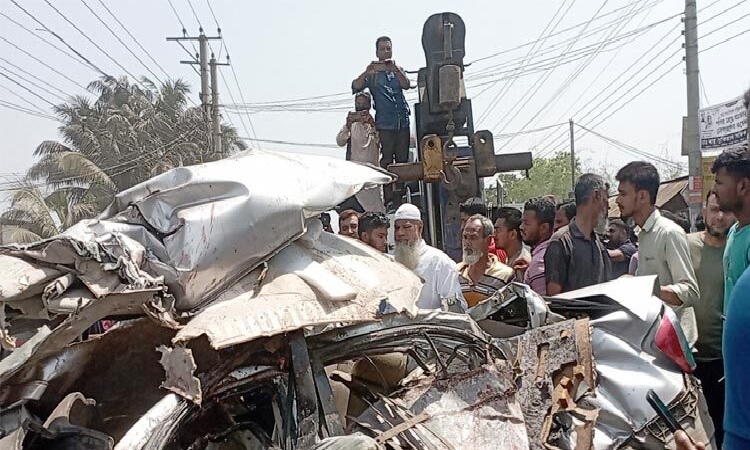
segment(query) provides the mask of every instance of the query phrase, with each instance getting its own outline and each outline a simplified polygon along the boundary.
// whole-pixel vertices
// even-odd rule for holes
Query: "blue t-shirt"
[[[376,130],[401,130],[410,128],[409,120],[410,110],[405,98],[401,85],[395,72],[388,72],[382,71],[368,76],[365,85],[369,90],[374,102],[374,107],[376,111],[375,120]],[[357,89],[353,87],[354,94],[355,93],[364,89]]]
[[[748,347],[750,340],[750,280],[750,270],[746,270],[737,280],[726,310],[726,320],[724,325],[723,348],[725,372],[725,402],[724,423],[725,435],[724,450],[750,449],[750,353]]]
[[[739,228],[737,222],[730,228],[723,258],[725,284],[724,295],[724,311],[728,311],[728,302],[731,297],[733,289],[738,280],[750,263],[750,224]]]

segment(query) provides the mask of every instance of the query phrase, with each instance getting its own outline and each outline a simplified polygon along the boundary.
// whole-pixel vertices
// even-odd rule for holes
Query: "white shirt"
[[[346,126],[341,129],[336,138],[337,144],[342,147],[347,145],[348,140],[351,144],[351,160],[355,162],[369,163],[377,167],[379,164],[379,140],[377,132],[373,126],[367,123],[357,122],[353,122],[348,130]],[[385,208],[381,189],[379,186],[361,190],[356,196],[357,199],[365,211],[385,212]]]
[[[639,246],[638,265],[636,271],[636,276],[650,275],[657,275],[661,286],[669,287],[680,299],[684,303],[679,306],[670,305],[676,314],[687,339],[692,348],[698,337],[697,327],[693,305],[700,300],[699,289],[692,264],[687,237],[683,229],[672,221],[662,216],[657,208],[646,221],[638,236]]]
[[[443,309],[443,299],[455,298],[464,310],[468,308],[462,293],[455,262],[443,252],[421,241],[419,262],[414,271],[424,282],[417,304],[420,309]]]

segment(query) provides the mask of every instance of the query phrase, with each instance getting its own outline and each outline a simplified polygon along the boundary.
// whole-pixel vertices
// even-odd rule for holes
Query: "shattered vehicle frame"
[[[416,309],[421,282],[411,271],[361,242],[323,232],[316,215],[366,187],[393,181],[391,176],[377,168],[316,157],[291,158],[254,150],[230,160],[170,171],[119,195],[109,210],[96,220],[82,222],[57,237],[30,245],[0,247],[0,336],[5,350],[0,361],[0,450],[85,448],[90,449],[187,449],[336,448],[352,438],[373,448],[470,449],[508,448],[558,449],[673,448],[672,437],[646,403],[644,389],[654,387],[686,429],[702,441],[710,441],[713,433],[700,388],[692,375],[689,358],[679,346],[681,332],[672,311],[653,297],[654,278],[624,280],[549,299],[539,298],[525,285],[510,284],[464,314]],[[338,370],[345,362],[370,361],[377,375],[367,378],[356,370]],[[404,369],[394,384],[379,361],[395,357]],[[116,325],[99,335],[86,334],[101,319],[117,320]],[[341,392],[365,405],[359,412],[340,401]],[[298,183],[289,186],[277,174],[290,173]]]

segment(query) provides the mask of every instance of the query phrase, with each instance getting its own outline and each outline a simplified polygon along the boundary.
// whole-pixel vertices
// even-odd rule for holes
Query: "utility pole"
[[[212,53],[209,65],[210,66],[211,102],[212,131],[214,151],[216,155],[220,155],[222,150],[222,136],[219,111],[219,101],[217,67],[221,65],[228,66],[228,63],[218,63],[215,58],[214,54]]]
[[[700,100],[699,85],[698,38],[696,0],[685,0],[685,52],[687,91],[687,109],[686,142],[688,148],[689,164],[689,205],[691,228],[692,232],[696,230],[695,226],[696,220],[701,211],[702,196],[701,181],[702,177],[699,123],[699,104]]]
[[[570,151],[571,173],[571,192],[575,193],[576,175],[575,148],[574,135],[574,123],[572,117],[569,121],[570,131],[569,130],[570,138]]]
[[[196,65],[200,65],[201,90],[200,94],[201,106],[206,124],[211,118],[212,126],[211,138],[212,146],[212,151],[216,152],[221,150],[220,124],[218,117],[218,83],[215,79],[216,73],[215,67],[219,65],[229,65],[216,62],[213,53],[211,56],[211,61],[209,64],[208,49],[208,43],[212,40],[221,40],[222,36],[205,36],[203,28],[199,28],[199,36],[187,36],[187,31],[183,29],[183,37],[167,37],[166,40],[174,42],[191,41],[198,41],[199,45],[199,52],[195,59],[196,60],[180,61],[181,64]],[[209,82],[211,87],[211,94],[209,94]],[[209,81],[209,72],[212,79]]]

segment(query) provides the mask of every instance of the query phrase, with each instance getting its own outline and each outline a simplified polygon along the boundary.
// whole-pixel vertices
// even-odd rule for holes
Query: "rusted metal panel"
[[[435,182],[440,180],[443,172],[443,160],[442,145],[440,137],[435,135],[432,135],[422,138],[422,156],[423,178],[426,183]]]
[[[309,448],[315,443],[318,432],[318,399],[306,342],[302,331],[295,331],[289,335],[289,342],[296,409],[297,423],[297,435],[296,446],[300,448]]]
[[[571,320],[527,331],[524,335],[518,337],[518,348],[515,360],[520,378],[518,397],[523,409],[531,449],[545,450],[561,431],[559,422],[552,420],[561,412],[578,411],[577,401],[583,396],[593,396],[596,383],[588,321],[584,319],[579,321]],[[579,441],[574,448],[590,449],[593,445],[593,428],[595,424],[596,410],[588,411],[581,407],[579,415],[583,417],[580,431],[576,436]]]

